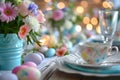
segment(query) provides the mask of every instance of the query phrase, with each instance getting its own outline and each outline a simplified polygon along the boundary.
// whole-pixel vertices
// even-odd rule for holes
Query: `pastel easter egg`
[[[24,57],[24,62],[32,61],[33,62],[37,64],[38,66],[42,61],[43,59],[42,58],[39,54],[35,53],[31,54],[29,54]]]
[[[15,74],[8,72],[4,73],[3,72],[0,76],[0,80],[18,80],[17,74],[16,76]]]
[[[36,63],[35,63],[31,61],[27,61],[29,62],[25,62],[23,65],[29,66],[32,67],[37,68],[37,67]]]
[[[18,75],[19,80],[40,80],[41,74],[41,73],[37,68],[31,67],[27,67],[23,69],[21,69],[21,70],[17,72],[17,77]]]
[[[43,61],[45,58],[45,57],[42,53],[36,53],[39,54],[39,55],[42,59]]]
[[[48,47],[46,46],[41,46],[39,49],[39,50],[41,53],[45,53],[48,49]]]
[[[12,72],[13,73],[15,74],[20,70],[27,67],[26,65],[20,65],[22,66],[18,66],[13,69]]]
[[[48,49],[45,53],[45,56],[48,57],[53,57],[54,56],[56,51],[55,50],[54,48],[52,48]]]

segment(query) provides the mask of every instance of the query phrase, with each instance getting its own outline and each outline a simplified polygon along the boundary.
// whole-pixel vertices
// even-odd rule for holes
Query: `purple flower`
[[[65,12],[69,9],[67,8],[63,8],[62,11]]]
[[[62,10],[57,10],[53,12],[52,18],[56,21],[57,21],[61,20],[64,16],[64,14]]]
[[[33,11],[31,12],[35,15],[37,15],[37,11],[38,7],[36,4],[33,3],[29,5],[28,10]]]

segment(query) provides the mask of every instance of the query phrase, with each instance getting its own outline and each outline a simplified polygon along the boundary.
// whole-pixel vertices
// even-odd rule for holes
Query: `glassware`
[[[103,38],[103,42],[106,43],[111,43],[111,45],[114,39],[114,37],[113,37],[115,33],[117,28],[118,16],[118,11],[110,10],[99,10],[99,22],[101,30],[101,33]]]

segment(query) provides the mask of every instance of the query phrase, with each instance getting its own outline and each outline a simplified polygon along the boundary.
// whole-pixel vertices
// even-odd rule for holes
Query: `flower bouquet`
[[[40,32],[41,28],[40,27],[43,22],[44,24],[45,19],[43,14],[42,12],[34,2],[30,0],[7,0],[3,1],[4,0],[0,1],[0,70],[10,70],[17,66],[21,65],[21,54],[23,50],[23,39],[27,41],[27,43],[31,43],[36,42],[39,46],[41,45],[39,41],[37,39],[38,36],[40,36]],[[10,64],[5,64],[8,63]]]
[[[0,4],[0,34],[6,34],[6,35],[10,33],[14,33],[17,34],[20,39],[27,39],[28,44],[29,43],[36,42],[39,44],[39,43],[36,36],[39,34],[40,34],[40,27],[42,23],[44,23],[45,20],[44,15],[42,12],[34,2],[30,0],[4,0],[6,1],[1,1]]]

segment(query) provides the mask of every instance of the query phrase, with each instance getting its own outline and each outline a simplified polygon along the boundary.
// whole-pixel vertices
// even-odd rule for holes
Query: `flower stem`
[[[59,34],[59,42],[62,43],[63,39],[62,31],[60,27],[58,28]]]

